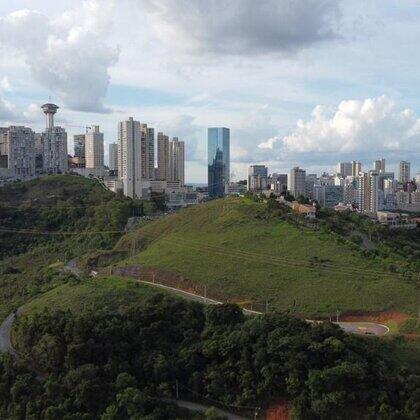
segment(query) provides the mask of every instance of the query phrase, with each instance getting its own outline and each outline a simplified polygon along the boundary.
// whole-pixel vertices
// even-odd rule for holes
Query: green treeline
[[[200,304],[158,294],[142,305],[131,305],[117,310],[88,308],[76,314],[60,311],[39,313],[18,318],[15,331],[24,365],[18,365],[5,355],[0,362],[0,418],[62,419],[156,419],[189,418],[185,412],[181,413],[174,405],[163,403],[159,399],[174,397],[177,381],[181,398],[188,399],[200,396],[231,406],[265,407],[280,397],[286,398],[293,407],[297,419],[345,419],[349,418],[416,419],[420,411],[420,372],[400,369],[392,360],[384,342],[374,338],[362,338],[344,333],[332,324],[313,325],[281,313],[246,318],[238,306],[230,305],[205,307]],[[28,369],[21,366],[32,366],[42,379]]]
[[[78,232],[117,231],[123,230],[130,215],[143,215],[143,204],[108,191],[96,181],[76,176],[50,176],[27,182],[20,182],[9,184],[0,188],[0,254],[3,258],[8,255],[17,255],[31,250],[40,245],[61,243],[65,238],[70,243],[69,248],[82,242],[87,249],[94,247],[111,247],[121,235],[117,234],[85,235],[76,237],[72,242],[72,236],[15,234],[8,232],[2,232],[1,229],[24,230],[33,230],[46,233],[53,232],[63,232],[74,233]]]

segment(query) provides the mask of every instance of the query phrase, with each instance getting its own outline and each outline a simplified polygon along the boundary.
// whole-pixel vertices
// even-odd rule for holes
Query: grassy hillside
[[[390,270],[405,267],[409,263],[403,258],[391,253],[387,258],[378,256],[367,256],[359,246],[335,233],[328,233],[300,226],[267,213],[267,205],[246,199],[231,198],[211,202],[187,209],[145,226],[124,236],[117,245],[116,249],[130,251],[135,254],[119,265],[142,264],[172,271],[207,287],[208,295],[221,296],[239,301],[269,302],[270,308],[288,309],[307,315],[333,315],[337,309],[341,311],[378,311],[392,309],[413,313],[417,311],[420,298],[418,283]]]
[[[92,278],[77,282],[70,282],[57,287],[32,300],[24,306],[24,314],[30,314],[41,312],[47,308],[51,310],[68,310],[77,313],[88,307],[102,308],[106,307],[112,309],[118,308],[122,306],[128,306],[134,303],[140,303],[160,291],[137,282],[124,279],[120,279],[116,277],[109,278]]]
[[[58,268],[71,259],[82,256],[93,250],[97,252],[112,248],[120,237],[121,233],[99,233],[97,232],[122,231],[126,225],[128,217],[136,210],[136,204],[132,200],[115,194],[104,189],[97,181],[76,176],[56,175],[25,182],[12,183],[0,188],[0,320],[32,297],[45,292],[51,288],[68,281],[69,276],[60,274]]]

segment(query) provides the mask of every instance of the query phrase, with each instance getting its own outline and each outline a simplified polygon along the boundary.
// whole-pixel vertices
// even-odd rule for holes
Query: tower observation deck
[[[47,129],[55,127],[54,126],[54,115],[57,111],[60,108],[56,105],[51,103],[48,103],[41,106],[41,108],[46,116],[46,127]]]

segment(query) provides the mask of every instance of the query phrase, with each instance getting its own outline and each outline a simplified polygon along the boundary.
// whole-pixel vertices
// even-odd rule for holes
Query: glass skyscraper
[[[225,194],[225,187],[228,185],[230,176],[230,130],[227,128],[215,127],[217,128],[208,128],[208,187],[209,197],[223,197]]]

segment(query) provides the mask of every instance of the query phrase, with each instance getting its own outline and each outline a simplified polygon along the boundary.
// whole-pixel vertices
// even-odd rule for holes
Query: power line
[[[389,273],[368,269],[360,269],[348,266],[343,268],[339,267],[335,267],[330,265],[326,266],[316,266],[317,261],[313,263],[295,259],[287,259],[283,257],[277,257],[272,255],[260,254],[254,252],[237,250],[213,245],[198,245],[184,239],[178,238],[172,240],[167,238],[158,237],[157,235],[149,234],[143,231],[142,234],[147,237],[172,243],[176,243],[182,246],[188,247],[197,251],[208,251],[225,256],[238,257],[244,259],[257,259],[268,264],[280,266],[287,265],[295,267],[302,267],[313,270],[320,269],[325,271],[334,272],[341,274],[352,275],[369,274],[375,277],[398,277],[405,278],[401,273]]]
[[[173,239],[161,237],[160,235],[149,233],[143,230],[139,233],[152,241],[159,240],[172,243],[201,252],[211,252],[211,253],[234,258],[250,259],[272,265],[281,266],[286,265],[299,268],[303,267],[310,270],[319,271],[319,270],[346,275],[370,275],[377,278],[392,277],[404,278],[404,275],[399,273],[388,273],[383,271],[346,266],[336,267],[329,262],[317,261],[312,262],[264,254],[260,254],[255,252],[232,249],[215,245],[206,245],[194,243],[193,241],[177,237]],[[69,231],[65,232],[61,231],[42,231],[31,229],[12,229],[5,227],[0,227],[0,232],[19,234],[69,236],[107,234],[120,234],[129,233],[130,231],[117,230],[107,231],[83,231],[79,232]],[[177,235],[176,231],[171,233]]]
[[[165,242],[174,243],[193,250],[201,252],[211,252],[218,255],[257,261],[276,266],[282,266],[287,265],[296,268],[304,268],[315,271],[320,270],[345,275],[370,275],[377,278],[389,277],[393,278],[397,277],[404,278],[404,275],[399,273],[389,273],[367,269],[358,269],[354,267],[335,267],[330,265],[326,266],[317,266],[313,263],[301,260],[293,259],[288,259],[254,252],[237,250],[213,245],[207,245],[197,244],[187,240],[178,238],[175,239],[165,238],[142,231],[141,234],[153,240],[160,240]],[[21,229],[19,230],[0,227],[0,232],[7,233],[39,235],[70,236],[88,235],[109,234],[125,234],[131,232],[122,230],[106,231],[83,231],[79,232],[69,231],[43,231],[27,229]]]
[[[103,234],[116,234],[127,233],[127,231],[116,230],[114,231],[83,231],[77,232],[71,231],[65,232],[67,231],[44,231],[25,229],[15,230],[17,229],[11,229],[0,227],[0,232],[9,233],[21,234],[42,235],[52,235],[61,236],[59,235],[68,236],[90,235]]]

